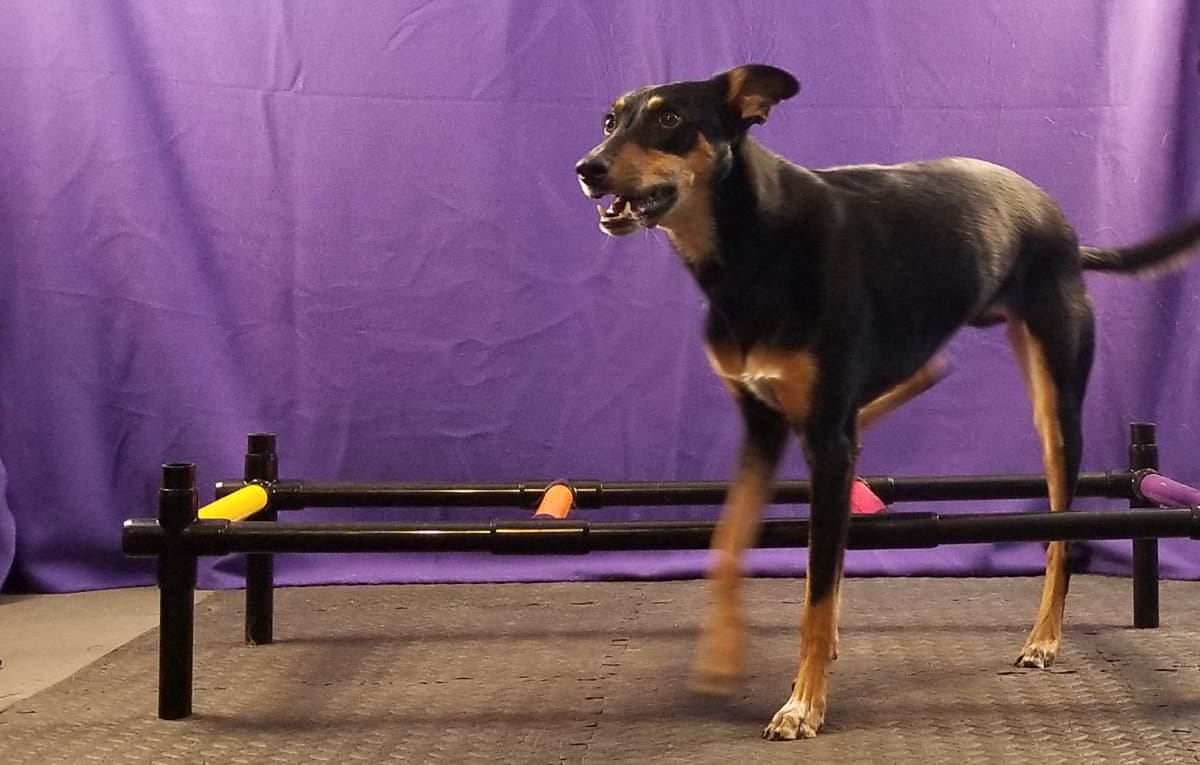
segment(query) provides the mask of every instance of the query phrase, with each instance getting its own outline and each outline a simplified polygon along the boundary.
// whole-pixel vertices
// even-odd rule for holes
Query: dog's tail
[[[1200,218],[1186,225],[1149,240],[1122,248],[1110,249],[1081,246],[1080,251],[1084,270],[1090,270],[1129,273],[1141,273],[1167,270],[1179,265],[1192,249],[1200,245]]]

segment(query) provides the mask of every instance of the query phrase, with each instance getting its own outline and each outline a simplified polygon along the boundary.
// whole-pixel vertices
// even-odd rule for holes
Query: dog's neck
[[[686,204],[681,205],[659,224],[666,233],[673,247],[690,269],[694,270],[713,260],[717,253],[717,235],[711,193],[706,190],[703,194],[692,192]]]
[[[803,196],[815,199],[819,196],[821,183],[815,174],[769,150],[747,135],[733,146],[731,167],[716,188],[719,222],[722,227],[736,232],[747,226],[760,227],[779,217],[779,213],[794,221],[798,213],[802,215],[812,212],[795,206],[795,192],[802,189]],[[784,186],[791,187],[791,193],[784,193]],[[786,209],[780,211],[781,203]]]
[[[659,223],[674,248],[705,291],[708,283],[715,279],[739,258],[739,251],[758,238],[755,232],[771,227],[774,210],[763,201],[780,198],[779,190],[786,174],[810,175],[809,171],[790,163],[768,150],[747,135],[729,148],[727,156],[714,158],[712,173],[691,178],[688,192],[676,208]]]
[[[714,154],[705,158],[703,171],[689,173],[682,179],[687,188],[675,208],[660,221],[659,225],[667,234],[669,241],[688,267],[694,273],[716,258],[719,247],[714,196],[717,185],[721,182],[720,161]],[[711,147],[704,145],[711,153]]]

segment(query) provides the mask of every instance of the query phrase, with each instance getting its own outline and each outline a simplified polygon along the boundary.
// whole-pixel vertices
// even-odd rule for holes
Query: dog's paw
[[[744,638],[742,630],[736,623],[730,622],[718,627],[711,627],[705,630],[701,638],[693,664],[690,687],[695,691],[704,695],[727,696],[733,693],[744,671]]]
[[[1025,645],[1015,662],[1015,666],[1026,668],[1046,669],[1052,665],[1055,659],[1060,641],[1044,640],[1032,640]]]
[[[823,725],[824,709],[824,699],[821,700],[819,705],[810,699],[804,699],[802,694],[794,693],[774,716],[762,733],[763,738],[770,740],[788,740],[803,739],[815,737]]]
[[[717,699],[726,699],[735,695],[741,675],[739,673],[724,673],[712,672],[706,668],[696,667],[692,672],[688,686],[691,691],[696,694]]]

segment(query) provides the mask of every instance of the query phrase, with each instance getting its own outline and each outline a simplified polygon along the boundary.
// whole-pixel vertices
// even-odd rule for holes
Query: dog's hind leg
[[[693,672],[693,685],[699,691],[709,693],[729,693],[735,679],[741,674],[744,659],[745,627],[739,593],[742,554],[755,540],[763,508],[770,499],[772,477],[782,454],[790,430],[783,416],[756,398],[742,386],[730,384],[744,421],[744,438],[735,479],[730,488],[723,511],[712,540],[714,558],[710,578],[713,599],[701,638]]]
[[[1047,282],[1046,287],[1030,297],[1025,317],[1010,319],[1008,333],[1032,399],[1035,424],[1040,437],[1051,510],[1056,512],[1068,509],[1073,499],[1082,453],[1082,403],[1093,355],[1093,322],[1091,310],[1077,274],[1070,274],[1064,279]],[[1066,542],[1057,541],[1049,543],[1043,590],[1035,621],[1026,643],[1016,661],[1018,666],[1044,668],[1053,662],[1061,645],[1064,608],[1070,572]]]
[[[936,355],[915,373],[870,401],[858,411],[858,427],[860,431],[870,426],[887,414],[901,406],[940,382],[948,374],[949,364],[943,356]]]

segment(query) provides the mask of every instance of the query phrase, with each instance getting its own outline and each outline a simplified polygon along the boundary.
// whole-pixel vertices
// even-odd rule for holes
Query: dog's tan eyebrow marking
[[[654,109],[662,105],[666,100],[661,96],[653,96],[648,100],[645,108],[648,110],[650,109]]]
[[[621,96],[614,102],[612,108],[613,112],[619,112],[624,109],[627,104],[627,96]]]

